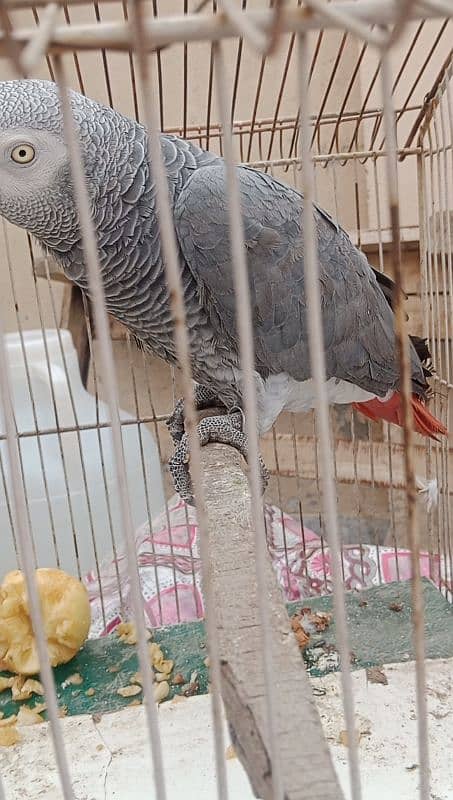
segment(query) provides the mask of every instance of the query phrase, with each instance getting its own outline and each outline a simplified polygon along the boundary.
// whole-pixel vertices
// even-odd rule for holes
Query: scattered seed
[[[295,635],[296,640],[300,649],[305,649],[308,645],[310,640],[310,636],[306,632],[303,627],[300,620],[299,616],[295,614],[291,618],[291,627]]]
[[[167,660],[163,659],[158,661],[154,664],[155,670],[161,673],[168,675],[172,672],[175,663],[171,660]]]
[[[368,683],[377,684],[388,685],[388,681],[387,677],[384,672],[380,667],[372,667],[366,669],[366,675]]]
[[[182,673],[178,673],[173,677],[172,681],[172,685],[183,685],[187,682],[183,674]]]
[[[155,685],[154,690],[154,696],[155,702],[159,703],[163,701],[168,695],[170,691],[170,687],[168,681],[163,681]]]
[[[137,644],[137,634],[136,629],[134,623],[124,622],[118,625],[116,629],[116,633],[119,639],[127,644]]]
[[[135,624],[132,622],[123,622],[118,625],[116,629],[116,633],[120,640],[126,643],[132,645],[137,643],[138,639],[138,634],[136,630]],[[146,631],[147,638],[148,642],[152,637],[151,631]]]
[[[229,745],[226,749],[225,756],[226,760],[229,760],[237,758],[237,755],[233,746],[234,745]]]
[[[23,689],[29,691],[33,694],[40,696],[44,696],[44,689],[42,684],[39,680],[29,678],[25,682]]]
[[[317,613],[310,615],[310,620],[315,626],[317,631],[323,631],[330,626],[330,623],[332,618],[332,614],[325,612],[317,612]]]
[[[45,720],[37,713],[35,709],[31,709],[26,706],[21,706],[18,713],[17,718],[17,724],[23,726],[29,726],[41,723]]]
[[[90,687],[85,693],[86,696],[90,697],[94,696],[95,692],[95,689],[92,687]]]
[[[394,602],[389,605],[389,609],[395,612],[401,612],[403,608],[403,604],[400,602]]]
[[[357,745],[359,744],[361,739],[365,736],[369,736],[371,732],[370,730],[369,721],[363,721],[367,723],[363,729],[361,728],[359,731],[355,730],[354,734],[356,741]],[[349,736],[347,730],[341,730],[338,739],[338,743],[343,745],[349,748]]]
[[[0,728],[6,727],[11,725],[15,723],[17,719],[17,715],[13,714],[6,718],[4,718],[0,719]]]
[[[149,654],[152,665],[156,671],[163,673],[168,676],[169,676],[173,669],[174,665],[174,661],[169,659],[165,659],[161,647],[156,643],[154,642],[149,645]]]
[[[21,737],[15,725],[11,725],[8,727],[0,728],[0,746],[7,747],[13,746],[21,740]]]
[[[199,691],[198,672],[193,670],[189,683],[183,686],[183,694],[187,697],[196,695]]]
[[[11,687],[12,693],[12,699],[15,701],[21,701],[30,699],[33,694],[44,695],[44,689],[39,681],[32,679],[26,679],[22,676],[15,676]]]
[[[117,689],[117,694],[123,697],[130,697],[139,694],[142,690],[140,686],[136,685],[129,685],[122,688]]]
[[[7,689],[12,688],[14,680],[14,677],[6,678],[8,677],[0,676],[0,693],[6,690]]]
[[[83,682],[83,678],[79,673],[75,673],[67,678],[65,682],[66,684],[71,685],[81,685]]]

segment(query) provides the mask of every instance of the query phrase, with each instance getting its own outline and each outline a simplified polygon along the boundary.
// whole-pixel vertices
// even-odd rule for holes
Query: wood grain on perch
[[[211,571],[216,601],[216,620],[219,636],[223,699],[237,754],[246,770],[255,793],[262,800],[273,800],[270,761],[271,744],[268,740],[262,650],[262,632],[257,600],[254,533],[251,520],[251,500],[242,457],[230,447],[216,444],[202,447],[203,480],[209,523]],[[338,800],[343,797],[332,763],[302,658],[291,628],[282,595],[269,559],[266,570],[269,610],[268,623],[271,627],[273,643],[274,686],[278,700],[276,728],[286,800]]]

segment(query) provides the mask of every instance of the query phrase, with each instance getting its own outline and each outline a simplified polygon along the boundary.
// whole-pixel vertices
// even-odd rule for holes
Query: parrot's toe
[[[185,433],[185,426],[184,421],[185,417],[184,406],[184,401],[182,397],[177,402],[173,411],[166,423],[167,427],[176,447],[180,443]],[[213,391],[206,387],[199,384],[195,384],[194,393],[194,400],[195,410],[199,411],[213,407],[217,407],[223,405],[218,399]]]
[[[205,417],[199,424],[197,428],[201,446],[211,443],[219,443],[229,445],[238,450],[247,461],[248,449],[247,437],[243,432],[243,416],[241,412],[219,416]],[[187,437],[185,433],[177,445],[173,456],[169,461],[169,469],[174,481],[175,489],[184,501],[193,506],[194,500],[189,468],[189,447]],[[260,455],[259,463],[263,493],[268,483],[269,473]]]
[[[175,445],[180,442],[185,432],[184,423],[184,402],[181,397],[176,404],[172,413],[166,422],[167,427]]]

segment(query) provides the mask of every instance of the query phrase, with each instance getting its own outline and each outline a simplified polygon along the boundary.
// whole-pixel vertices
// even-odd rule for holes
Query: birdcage
[[[453,495],[451,434],[432,441],[413,432],[407,333],[427,339],[432,360],[430,409],[448,430],[452,429],[453,200],[451,4],[447,0],[328,2],[321,0],[244,0],[52,3],[5,0],[1,3],[2,79],[41,77],[58,82],[89,281],[90,300],[26,232],[2,220],[1,474],[2,574],[20,567],[25,573],[30,615],[38,649],[42,685],[4,672],[0,678],[0,746],[0,791],[0,798],[136,798],[217,797],[223,800],[361,797],[450,798],[453,788],[448,752],[453,631],[451,612]],[[198,445],[183,295],[158,130],[179,136],[225,158],[232,259],[244,392],[243,412],[249,439],[249,468],[227,444]],[[129,330],[107,314],[87,189],[67,91],[71,87],[141,122],[148,128],[162,246],[175,323],[176,369],[143,350]],[[316,400],[314,412],[281,414],[270,432],[257,439],[252,319],[235,163],[244,163],[304,192],[304,260],[309,326],[309,353]],[[313,203],[339,222],[378,273],[394,311],[406,412],[401,428],[367,418],[349,404],[328,408]],[[91,635],[73,659],[52,670],[34,568],[57,568],[85,583],[91,606]],[[166,423],[179,396],[184,396],[195,508],[176,496],[168,466],[173,447]],[[271,476],[262,501],[257,452],[262,454]],[[16,623],[4,613],[0,625],[9,626]]]

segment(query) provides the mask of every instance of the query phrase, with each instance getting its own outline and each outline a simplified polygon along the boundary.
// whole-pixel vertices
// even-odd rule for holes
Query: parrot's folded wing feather
[[[245,167],[237,167],[238,173],[252,308],[256,365],[261,374],[285,372],[297,380],[304,380],[310,376],[304,278],[304,243],[302,217],[303,198],[299,193],[270,176]],[[392,312],[365,257],[353,244],[345,232],[324,212],[316,206],[315,211],[327,370],[327,376],[349,381],[368,391],[383,395],[398,384],[398,371]],[[225,168],[221,162],[194,171],[180,193],[175,206],[175,226],[183,256],[193,275],[220,335],[229,336],[237,350],[233,277],[230,263],[229,224]],[[425,382],[421,365],[414,350],[412,354],[414,384],[423,395]]]

